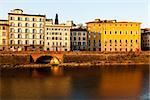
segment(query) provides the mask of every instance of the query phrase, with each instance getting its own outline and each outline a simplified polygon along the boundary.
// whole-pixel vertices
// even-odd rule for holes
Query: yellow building
[[[85,23],[87,24],[88,38],[88,49],[91,51],[117,51],[115,52],[122,51],[134,51],[141,50],[141,35],[140,24],[142,23],[136,22],[118,22],[115,20],[103,20],[97,19],[94,21]]]
[[[9,29],[8,20],[0,20],[0,50],[8,50],[8,38],[9,34],[8,31]]]
[[[45,15],[39,15],[29,14],[25,14],[24,15],[23,10],[19,9],[15,9],[8,13],[8,21],[10,26],[9,28],[9,32],[10,34],[9,39],[10,49],[14,51],[31,50],[43,50],[44,46],[44,40],[45,24]]]

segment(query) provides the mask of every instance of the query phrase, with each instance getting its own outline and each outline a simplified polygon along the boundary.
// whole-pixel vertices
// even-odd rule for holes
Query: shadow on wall
[[[37,64],[47,64],[51,62],[49,61],[51,61],[53,57],[51,56],[43,56],[39,57],[36,61]]]

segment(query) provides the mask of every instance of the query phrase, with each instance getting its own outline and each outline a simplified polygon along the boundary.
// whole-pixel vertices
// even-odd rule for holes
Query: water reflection
[[[1,100],[6,100],[10,99],[19,100],[25,99],[23,100],[46,100],[44,99],[54,100],[100,100],[98,99],[105,100],[139,100],[144,97],[143,96],[147,95],[149,91],[149,70],[148,66],[147,66],[143,68],[125,69],[106,70],[104,69],[79,69],[65,70],[61,68],[57,67],[53,67],[52,69],[46,68],[48,69],[21,69],[5,70],[1,70],[0,93]]]

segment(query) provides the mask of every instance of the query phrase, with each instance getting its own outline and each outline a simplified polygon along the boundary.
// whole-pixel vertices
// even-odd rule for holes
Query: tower
[[[59,24],[58,19],[58,14],[56,14],[55,20],[55,24]]]

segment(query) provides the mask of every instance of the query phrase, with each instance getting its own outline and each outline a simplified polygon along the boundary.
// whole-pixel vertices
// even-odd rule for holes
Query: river
[[[122,66],[113,68],[113,67],[94,68],[70,69],[66,69],[55,67],[51,69],[47,68],[43,69],[1,69],[0,72],[0,100],[148,100],[150,92],[149,91],[149,67],[150,66],[147,65],[143,66]]]

